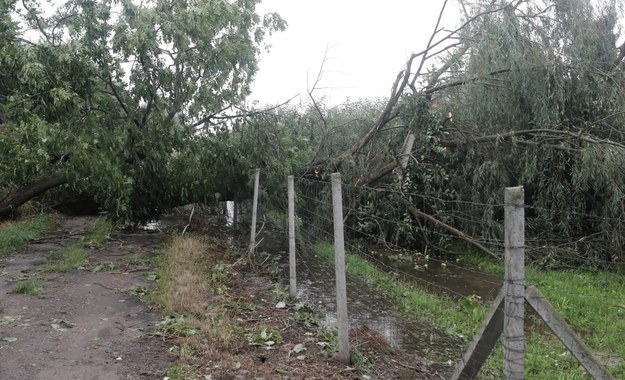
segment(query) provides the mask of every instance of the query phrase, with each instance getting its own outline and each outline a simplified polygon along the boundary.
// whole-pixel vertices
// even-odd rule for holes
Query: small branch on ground
[[[187,225],[184,228],[181,234],[181,236],[185,236],[184,235],[188,227],[190,226],[194,212],[195,208],[195,206],[194,204],[190,213]]]

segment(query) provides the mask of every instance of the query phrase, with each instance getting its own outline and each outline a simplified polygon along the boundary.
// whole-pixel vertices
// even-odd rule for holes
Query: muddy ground
[[[167,233],[160,231],[116,231],[104,245],[90,247],[84,268],[65,273],[51,273],[44,268],[50,254],[84,235],[96,218],[90,217],[58,217],[56,229],[48,236],[31,242],[25,249],[0,261],[0,380],[44,379],[98,379],[107,380],[130,379],[164,379],[179,358],[172,348],[177,344],[174,337],[165,338],[159,332],[159,323],[165,316],[144,301],[139,290],[152,286],[151,263]],[[236,318],[240,331],[249,331],[261,322],[281,331],[283,340],[271,350],[249,344],[244,338],[226,347],[216,342],[202,341],[207,348],[196,353],[192,361],[202,374],[200,379],[443,379],[424,360],[393,348],[365,325],[355,327],[351,332],[351,344],[359,354],[360,366],[347,366],[324,353],[320,344],[313,337],[315,327],[296,320],[294,307],[276,308],[275,294],[271,290],[272,281],[258,271],[258,266],[237,266],[238,276],[228,293],[234,298],[260,300],[255,307]],[[37,280],[46,292],[41,297],[10,293],[19,283]],[[301,343],[307,349],[295,355],[294,347]]]

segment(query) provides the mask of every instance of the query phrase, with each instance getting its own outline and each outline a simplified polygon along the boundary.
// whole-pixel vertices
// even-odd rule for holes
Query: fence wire
[[[503,201],[484,203],[434,197],[342,183],[346,250],[370,263],[376,268],[407,283],[453,300],[458,309],[471,313],[485,314],[502,286],[503,278],[502,268],[483,270],[464,259],[468,247],[472,247],[472,257],[483,255],[479,246],[504,257]],[[602,230],[582,236],[563,235],[555,237],[541,233],[533,224],[533,217],[540,215],[545,220],[571,217],[583,219],[588,226],[625,225],[625,218],[604,217],[575,211],[526,206],[526,225],[525,252],[529,266],[525,275],[526,284],[536,286],[583,340],[602,365],[617,373],[625,373],[625,348],[611,350],[624,340],[625,322],[614,322],[625,320],[625,279],[618,273],[625,269],[625,260],[609,250],[615,247]],[[295,178],[296,198],[298,282],[304,273],[309,284],[327,283],[333,276],[333,262],[327,259],[309,260],[305,257],[318,255],[319,244],[333,242],[331,183],[321,179]],[[526,307],[525,318],[525,350],[526,376],[534,377],[557,368],[577,373],[572,378],[585,378],[575,357],[586,353],[568,351],[564,346],[556,344],[556,337],[537,314]],[[389,300],[379,295],[368,278],[358,278],[348,275],[348,298],[373,299],[365,308],[370,311],[357,323],[366,323],[376,317],[375,304],[387,305]],[[452,339],[455,349],[446,348],[447,355],[440,355],[441,367],[450,374],[462,356],[471,337],[455,335]],[[500,378],[502,354],[496,354],[489,359],[490,363],[481,373],[482,378]],[[442,223],[436,224],[413,213],[400,203],[387,202],[395,196],[409,200],[416,210],[426,213]],[[335,306],[330,298],[322,297],[316,301],[333,312]],[[541,267],[550,269],[556,280],[545,280]],[[418,351],[425,355],[434,348],[426,346]],[[396,299],[398,311],[403,307],[401,299]],[[384,337],[396,339],[391,333],[385,332]],[[442,341],[443,337],[434,339],[433,346]],[[589,255],[591,249],[604,254]],[[483,220],[489,218],[494,222],[484,225]],[[423,338],[418,345],[424,346]],[[453,233],[454,228],[462,234]]]

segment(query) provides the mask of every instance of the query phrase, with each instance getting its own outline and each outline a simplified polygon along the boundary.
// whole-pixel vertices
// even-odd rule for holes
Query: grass
[[[104,244],[107,240],[114,228],[111,222],[105,218],[100,218],[95,221],[83,239],[71,241],[71,243],[59,250],[52,253],[46,267],[47,271],[56,273],[67,272],[83,267],[87,261],[87,255],[85,249],[85,245],[91,246]]]
[[[354,254],[346,254],[346,270],[351,273],[366,281],[367,285],[397,300],[401,311],[422,322],[426,322],[441,328],[449,335],[465,338],[470,337],[480,324],[486,310],[481,304],[473,302],[460,302],[450,297],[432,294],[415,285],[400,281],[394,276],[380,271],[376,266],[364,259]],[[334,249],[330,243],[320,242],[314,245],[313,249],[317,254],[333,259]]]
[[[9,293],[18,294],[22,294],[40,297],[44,297],[46,293],[43,287],[37,282],[25,282],[13,288]]]
[[[38,216],[15,222],[5,222],[0,225],[0,258],[5,257],[25,246],[29,240],[39,238],[49,232],[53,227],[53,221],[49,215],[38,215]]]
[[[151,293],[150,300],[159,306],[167,313],[177,312],[187,314],[200,314],[206,311],[209,305],[206,295],[212,293],[212,288],[209,280],[211,265],[207,259],[207,244],[199,238],[191,236],[181,237],[175,235],[169,245],[157,260],[156,267],[157,280],[155,289]]]
[[[151,303],[158,306],[162,311],[170,315],[160,323],[162,334],[178,337],[178,359],[167,372],[171,379],[181,379],[199,376],[193,363],[193,354],[205,351],[208,343],[220,342],[226,347],[241,335],[237,332],[229,312],[225,306],[227,289],[231,274],[228,265],[219,259],[225,250],[214,242],[191,235],[174,236],[155,261],[156,280],[153,289],[148,292],[146,299]],[[221,301],[216,299],[222,297]]]
[[[85,250],[81,241],[75,241],[60,249],[52,253],[46,267],[47,271],[56,273],[67,272],[80,268],[86,263],[87,259]]]
[[[557,271],[528,266],[526,270],[526,282],[537,287],[582,338],[585,343],[616,378],[625,378],[625,278],[617,274],[579,270]],[[397,300],[400,309],[421,322],[428,322],[442,328],[448,335],[465,337],[467,343],[479,326],[488,307],[468,298],[460,301],[443,296],[431,294],[417,286],[400,281],[394,276],[381,272],[372,264],[356,255],[346,254],[347,271],[364,279],[368,285]],[[580,365],[554,335],[539,321],[537,316],[528,313],[527,318],[533,321],[527,329],[526,340],[525,377],[533,379],[560,379],[575,380],[588,378]],[[481,379],[501,379],[503,356],[500,343],[481,372]],[[502,263],[467,256],[466,260],[486,271],[503,275]],[[317,243],[313,248],[315,252],[329,258],[333,257],[333,246],[328,243]]]
[[[102,245],[109,239],[110,235],[114,230],[114,226],[110,220],[106,218],[98,218],[94,223],[90,230],[87,234],[84,240],[86,244],[93,245]]]
[[[224,251],[222,247],[215,247],[214,243],[193,235],[173,236],[170,243],[155,260],[155,269],[156,279],[154,288],[147,294],[147,300],[161,309],[164,313],[178,316],[176,327],[171,331],[171,321],[163,325],[169,328],[168,332],[182,337],[182,342],[196,350],[202,349],[202,342],[220,342],[227,345],[234,337],[234,330],[227,309],[214,299],[221,296],[227,291],[227,284],[230,279],[229,267],[219,259],[220,253]],[[180,331],[193,331],[193,334],[181,334]],[[182,364],[184,364],[185,358],[181,356]]]
[[[537,287],[546,298],[594,353],[600,363],[607,366],[610,372],[617,378],[625,378],[625,277],[615,273],[579,269],[557,270],[546,270],[530,264],[526,268],[526,283]],[[529,318],[534,319],[538,327],[526,339],[526,377],[534,379],[587,379],[579,364],[562,344],[544,326],[536,317],[530,314]],[[503,264],[471,255],[465,259],[483,270],[503,274]],[[500,353],[495,360],[502,362]]]

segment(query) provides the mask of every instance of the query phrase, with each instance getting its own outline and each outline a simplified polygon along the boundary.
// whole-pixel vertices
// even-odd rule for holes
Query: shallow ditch
[[[386,296],[375,291],[363,279],[347,274],[348,311],[351,327],[364,326],[373,330],[385,338],[390,345],[407,352],[416,352],[422,357],[434,360],[434,367],[444,374],[450,373],[463,352],[464,342],[460,337],[451,337],[443,331],[432,326],[412,321],[408,321],[397,314],[396,307]],[[489,275],[456,265],[446,265],[438,261],[429,261],[427,268],[421,266],[416,270],[413,263],[400,262],[382,259],[373,261],[382,271],[396,273],[405,281],[410,281],[424,285],[431,291],[442,293],[458,298],[475,295],[487,300],[495,297],[501,285],[501,279],[495,276]],[[323,324],[331,326],[336,325],[335,273],[333,263],[298,244],[297,255],[297,277],[298,297],[315,305],[326,312]],[[259,237],[258,251],[270,254],[277,260],[286,283],[288,283],[288,247],[287,232],[268,221],[264,226]],[[237,227],[243,231],[249,226],[249,221],[237,222],[233,216],[234,204],[228,201],[224,206],[224,223],[230,227]],[[385,257],[384,251],[378,256]]]

